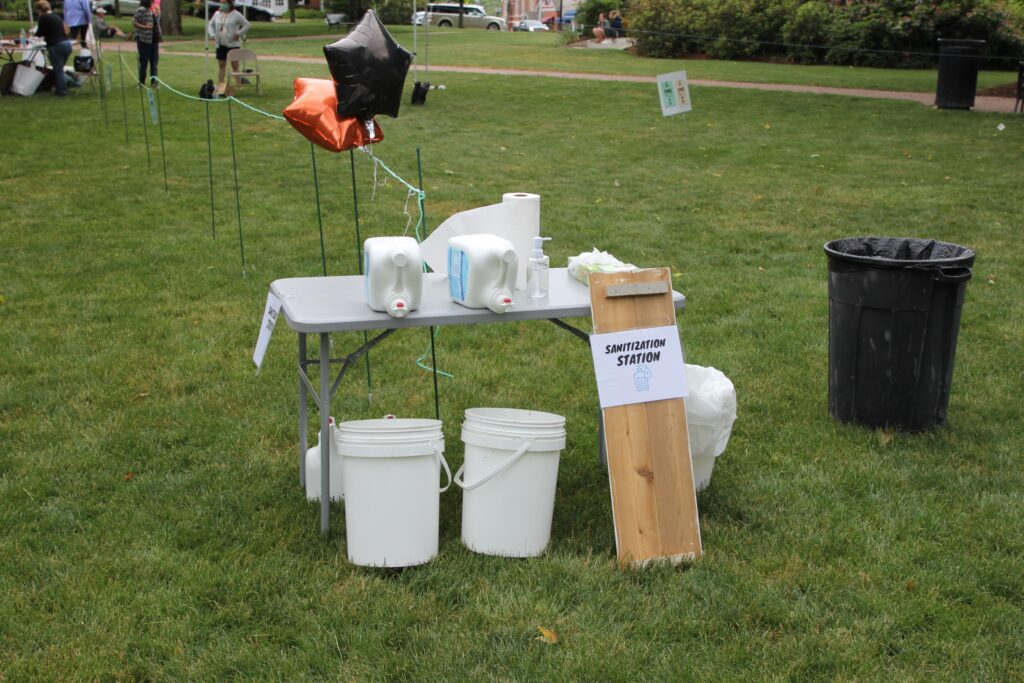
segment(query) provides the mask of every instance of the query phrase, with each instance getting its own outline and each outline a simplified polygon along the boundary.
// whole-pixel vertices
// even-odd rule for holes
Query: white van
[[[459,26],[459,3],[432,3],[427,5],[427,11],[416,12],[411,23],[422,27],[425,13],[429,18],[429,25],[444,28]],[[464,4],[462,8],[463,14],[463,27],[468,28],[481,28],[496,31],[504,31],[507,27],[504,19],[486,14],[484,7],[480,5]]]

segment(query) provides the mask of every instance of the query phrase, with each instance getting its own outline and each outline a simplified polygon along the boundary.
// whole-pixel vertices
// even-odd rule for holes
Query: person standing
[[[234,0],[225,0],[210,20],[207,28],[208,36],[216,41],[216,58],[218,62],[218,84],[222,86],[225,82],[227,55],[231,49],[239,48],[250,27],[249,23],[242,14],[235,9]],[[232,61],[232,68],[236,73],[239,68],[238,61]]]
[[[92,14],[89,0],[65,0],[64,7],[64,21],[70,28],[70,37],[73,41],[78,36],[81,47],[85,48],[87,45],[86,41],[89,27],[92,21]]]
[[[138,8],[134,16],[133,22],[139,58],[139,83],[145,85],[147,66],[149,66],[150,82],[154,81],[157,77],[158,67],[160,30],[155,16],[151,9],[152,0],[140,0]]]
[[[66,96],[68,91],[67,81],[64,72],[64,67],[73,50],[73,44],[65,32],[64,21],[57,15],[52,12],[48,0],[38,0],[35,4],[35,11],[39,16],[36,35],[45,39],[48,53],[55,80],[55,88],[54,95],[59,96]]]

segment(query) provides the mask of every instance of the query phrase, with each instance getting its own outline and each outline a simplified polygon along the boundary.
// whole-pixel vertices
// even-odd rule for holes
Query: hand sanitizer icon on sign
[[[650,390],[650,385],[649,381],[652,375],[651,370],[645,365],[639,365],[634,374],[634,379],[636,390],[639,392]]]

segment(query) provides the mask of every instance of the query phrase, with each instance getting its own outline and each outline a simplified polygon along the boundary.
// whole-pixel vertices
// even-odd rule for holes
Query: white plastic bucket
[[[461,439],[465,444],[465,461],[452,480],[463,489],[462,542],[470,549],[483,554],[513,557],[529,557],[543,554],[550,539],[560,452],[565,445],[565,418],[551,413],[503,408],[475,408],[466,410]]]
[[[444,440],[440,421],[421,419],[376,419],[345,422],[338,425],[336,443],[342,462],[348,560],[356,565],[380,567],[404,567],[426,563],[437,554],[439,529],[439,493],[447,490],[451,480],[451,473],[443,456]],[[439,471],[443,468],[450,482],[442,488],[438,488]]]
[[[23,96],[30,96],[34,94],[44,79],[45,75],[42,71],[33,66],[27,66],[23,64],[18,64],[16,68],[15,75],[10,88],[11,92]]]

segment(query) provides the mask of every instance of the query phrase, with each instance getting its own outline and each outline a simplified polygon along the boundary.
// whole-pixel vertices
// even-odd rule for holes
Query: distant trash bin
[[[940,49],[937,86],[935,103],[937,107],[949,109],[969,109],[974,106],[981,49],[987,41],[967,39],[939,39]]]
[[[917,432],[942,425],[946,419],[961,313],[967,282],[971,279],[975,252],[969,248],[945,242],[910,238],[860,237],[834,240],[824,245],[829,267],[829,361],[828,400],[829,412],[836,420],[873,427]]]

